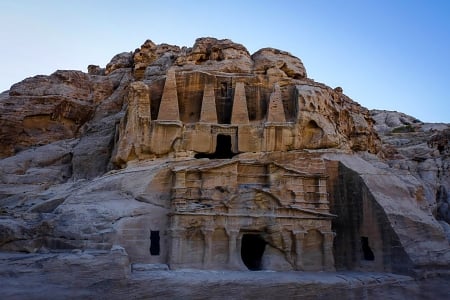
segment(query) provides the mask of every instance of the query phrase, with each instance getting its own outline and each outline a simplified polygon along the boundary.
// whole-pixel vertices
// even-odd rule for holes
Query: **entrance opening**
[[[368,237],[361,237],[361,242],[362,246],[363,256],[364,260],[373,261],[374,261],[374,254],[369,245]]]
[[[209,154],[205,153],[199,153],[195,155],[195,158],[199,158],[220,159],[229,159],[231,158],[236,154],[232,152],[231,136],[219,134],[217,137],[216,149],[214,153]]]
[[[150,234],[150,254],[153,255],[159,255],[160,253],[160,238],[159,231],[151,231]]]
[[[254,271],[261,270],[262,268],[261,261],[262,263],[262,258],[265,248],[266,243],[260,235],[256,234],[244,234],[242,238],[241,250],[241,254],[242,260],[249,270]]]

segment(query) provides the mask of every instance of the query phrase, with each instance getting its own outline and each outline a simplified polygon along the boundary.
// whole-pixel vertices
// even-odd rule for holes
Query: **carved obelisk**
[[[176,71],[172,68],[168,70],[165,83],[157,119],[165,121],[179,121],[180,119],[177,89],[175,72]]]
[[[281,96],[280,86],[276,83],[274,86],[274,90],[271,95],[270,97],[268,109],[267,114],[267,122],[279,123],[283,123],[286,122],[285,114]]]
[[[231,119],[231,124],[239,125],[240,124],[249,124],[249,120],[248,113],[246,97],[245,92],[245,87],[243,82],[237,82],[235,88],[233,103]]]
[[[211,83],[206,83],[205,86],[203,96],[200,118],[200,122],[209,123],[216,123],[218,122],[217,115],[215,99],[214,85]]]

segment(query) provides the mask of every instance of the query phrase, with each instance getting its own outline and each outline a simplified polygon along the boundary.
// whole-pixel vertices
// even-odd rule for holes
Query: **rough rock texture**
[[[132,294],[129,286],[151,292],[148,282],[158,277],[164,282],[155,293],[156,297],[186,297],[190,289],[202,294],[205,277],[228,287],[237,284],[236,280],[222,281],[208,273],[196,272],[198,281],[188,284],[172,269],[183,268],[250,270],[343,270],[402,273],[420,278],[447,272],[450,265],[450,195],[449,152],[450,128],[448,124],[427,124],[401,113],[382,111],[369,111],[347,97],[339,87],[334,89],[309,79],[301,60],[284,51],[264,47],[251,56],[244,46],[227,40],[200,37],[191,48],[152,43],[149,39],[137,50],[116,55],[104,69],[91,64],[87,74],[79,71],[57,71],[51,75],[28,78],[0,94],[0,251],[27,252],[2,256],[2,277],[10,283],[6,295],[19,298],[28,294],[17,294],[15,278],[41,278],[33,267],[43,265],[44,271],[52,270],[48,287],[62,297],[95,297],[108,290],[144,298],[145,293]],[[418,295],[420,287],[398,287],[399,277],[391,281],[392,275],[344,275],[325,275],[325,284],[315,284],[285,273],[278,273],[276,295],[313,297],[319,288],[325,297],[335,297],[334,291],[342,292],[343,297],[373,298],[385,296],[379,287],[389,285],[398,297]],[[232,295],[264,296],[275,287],[261,284],[264,275],[254,278],[231,272],[229,276],[244,279]],[[57,275],[68,266],[83,276],[101,278],[98,282],[65,292],[67,281]],[[178,281],[188,287],[177,292],[169,287]],[[32,285],[30,291],[37,291],[36,299],[43,298],[39,285]],[[374,289],[359,285],[367,280],[374,283]],[[128,264],[142,264],[132,274]],[[285,288],[297,280],[302,283],[295,288]],[[98,273],[111,271],[111,279]],[[261,290],[254,289],[256,280]]]
[[[371,112],[375,121],[375,127],[378,130],[383,141],[383,147],[380,153],[391,172],[402,175],[407,174],[412,176],[421,184],[422,188],[420,198],[423,206],[428,206],[430,210],[439,222],[440,222],[448,237],[450,237],[450,228],[448,224],[450,223],[450,160],[449,156],[450,152],[450,124],[436,124],[424,123],[414,118],[401,113],[388,111],[381,111],[375,110]]]
[[[251,57],[254,62],[254,66],[253,68],[254,72],[261,74],[271,74],[275,76],[279,75],[296,79],[301,79],[307,77],[305,68],[300,60],[287,52],[276,49],[270,48],[264,48],[254,53]]]
[[[203,299],[207,298],[220,299],[238,298],[243,299],[271,299],[283,296],[287,298],[319,299],[444,299],[448,296],[447,277],[415,281],[412,277],[383,273],[368,273],[346,272],[331,273],[295,272],[253,272],[188,270],[170,271],[154,269],[149,265],[133,265],[134,272],[130,273],[130,268],[126,269],[126,256],[120,248],[110,251],[75,251],[70,253],[22,254],[0,254],[1,267],[0,274],[1,284],[0,292],[5,299],[97,299],[101,298],[116,299]],[[105,268],[109,272],[102,272]]]
[[[346,97],[339,89],[335,90],[306,78],[306,72],[301,61],[286,52],[269,48],[262,49],[251,56],[243,46],[227,40],[205,38],[197,40],[192,48],[182,48],[166,45],[156,45],[148,40],[134,54],[134,77],[138,80],[130,89],[126,98],[128,117],[122,119],[119,134],[119,145],[113,158],[114,163],[121,166],[130,160],[172,155],[189,157],[199,153],[212,154],[215,150],[215,134],[207,131],[225,130],[214,128],[230,125],[239,130],[238,137],[232,141],[233,153],[311,149],[336,148],[377,153],[380,143],[372,124],[368,111]],[[215,102],[216,110],[209,123],[202,119],[203,104],[207,86],[215,92],[210,102]],[[123,141],[135,140],[133,145]],[[146,89],[145,94],[137,90]]]

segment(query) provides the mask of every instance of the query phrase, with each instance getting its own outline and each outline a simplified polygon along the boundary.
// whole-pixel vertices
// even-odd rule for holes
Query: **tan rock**
[[[89,75],[78,71],[58,71],[49,76],[34,76],[12,86],[9,95],[5,94],[0,102],[0,157],[5,157],[32,146],[47,144],[58,140],[75,138],[81,135],[82,126],[94,116],[96,106],[101,104],[103,100],[111,96],[115,90],[122,75],[104,76]]]
[[[296,79],[307,78],[306,71],[301,60],[291,55],[290,53],[276,49],[270,48],[263,48],[256,52],[252,55],[252,59],[254,62],[254,72],[260,74],[264,74],[281,77],[285,76]]]
[[[105,73],[105,75],[107,75],[118,69],[125,68],[131,68],[133,65],[133,56],[131,52],[124,52],[114,56],[111,60],[106,66]]]
[[[215,97],[215,93],[213,84],[209,83],[210,84],[205,84],[205,86],[203,98],[201,107],[200,122],[211,123],[218,123],[217,119],[217,115]]]
[[[134,68],[134,76],[137,80],[141,80],[148,76],[151,76],[160,72],[165,73],[172,63],[172,55],[174,60],[180,51],[179,47],[166,44],[157,45],[150,40],[147,40],[140,48],[136,50],[133,56]]]
[[[214,152],[213,143],[213,139],[211,135],[211,124],[204,124],[200,123],[196,125],[196,129],[193,133],[187,134],[186,140],[187,139],[189,144],[187,149],[190,150],[201,153],[210,153]]]
[[[281,97],[281,93],[280,88],[278,84],[275,84],[274,89],[274,91],[270,96],[267,115],[267,122],[284,123],[286,123],[286,121],[284,109],[283,104]]]
[[[133,57],[134,65],[134,75],[138,80],[143,78],[146,67],[151,63],[156,60],[157,56],[155,52],[156,48],[156,44],[154,44],[151,40],[147,40],[141,47],[141,48],[136,50]]]
[[[91,75],[104,75],[105,71],[104,69],[100,68],[100,66],[96,65],[89,65],[88,68],[88,74]]]
[[[178,96],[176,82],[175,71],[174,69],[170,69],[167,74],[166,81],[164,86],[164,90],[162,96],[158,114],[158,120],[171,121],[179,121],[180,119],[178,100]]]
[[[127,116],[128,115],[127,121],[121,124],[121,133],[125,138],[119,141],[118,149],[116,155],[115,161],[122,162],[138,157],[142,157],[143,153],[148,152],[147,148],[150,142],[150,129],[151,113],[149,87],[142,82],[134,82],[129,85]]]
[[[231,73],[250,73],[253,63],[249,53],[245,47],[239,44],[235,43],[228,39],[220,40],[213,38],[198,38],[193,47],[183,55],[177,58],[176,63],[179,66],[199,65],[203,69]],[[211,62],[215,62],[212,65]]]
[[[450,262],[448,242],[449,228],[448,126],[424,124],[406,116],[385,112],[373,114],[344,95],[341,88],[334,89],[307,78],[303,64],[287,52],[266,48],[251,56],[244,47],[229,40],[202,38],[191,49],[146,41],[133,55],[124,53],[113,58],[103,74],[102,68],[90,67],[90,72],[59,71],[49,76],[38,76],[13,86],[10,92],[0,94],[0,154],[11,156],[0,161],[0,251],[44,252],[66,249],[109,251],[112,247],[124,254],[137,272],[159,269],[195,268],[199,269],[332,271],[336,269],[423,274],[448,269]],[[124,256],[112,256],[122,266]],[[106,270],[101,262],[91,267]],[[110,279],[129,284],[118,276]],[[82,268],[82,274],[93,274]]]
[[[244,83],[240,82],[237,82],[235,88],[231,117],[231,124],[237,124],[235,125],[245,124],[249,124],[248,112],[247,107],[247,103],[245,93],[245,88]]]

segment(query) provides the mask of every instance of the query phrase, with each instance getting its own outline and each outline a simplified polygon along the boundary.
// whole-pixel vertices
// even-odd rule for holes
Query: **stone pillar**
[[[205,85],[202,103],[201,110],[200,118],[200,122],[213,123],[215,124],[218,123],[215,98],[214,85],[210,83],[205,84]]]
[[[334,261],[333,248],[333,241],[335,236],[335,232],[329,231],[331,232],[322,232],[323,238],[323,267],[325,271],[335,271]]]
[[[228,250],[228,265],[230,269],[239,269],[239,260],[237,246],[237,240],[239,232],[239,229],[233,228],[226,228],[226,230],[228,237],[228,241],[229,245]]]
[[[296,270],[300,271],[304,270],[303,259],[303,241],[305,236],[305,232],[303,231],[293,231],[293,234],[295,238],[295,248],[296,256],[295,260]]]
[[[213,241],[212,239],[214,231],[214,228],[210,227],[205,227],[207,228],[202,228],[202,232],[204,236],[205,245],[203,261],[203,268],[207,269],[211,267],[212,263],[212,255]]]
[[[249,121],[247,104],[245,92],[245,86],[243,82],[237,82],[235,87],[235,91],[233,101],[231,121],[231,124],[235,125],[240,124],[249,124]]]
[[[236,242],[237,246],[236,253],[236,260],[238,263],[238,268],[244,270],[248,270],[246,266],[244,264],[241,257],[242,245],[242,240],[243,234],[241,233],[239,233]]]
[[[274,84],[274,90],[270,96],[270,98],[267,113],[267,122],[284,123],[286,122],[285,114],[283,104],[281,97],[281,93],[280,88],[278,84]]]
[[[150,103],[150,94],[149,87],[144,83],[140,81],[130,83],[126,100],[128,102],[127,115],[127,122],[121,122],[120,133],[120,138],[118,142],[118,148],[115,160],[125,162],[128,160],[133,151],[136,156],[140,157],[143,152],[148,152],[147,149],[150,145],[150,124],[151,120]]]
[[[176,80],[175,69],[170,68],[167,73],[165,83],[161,100],[157,120],[175,121],[180,121],[179,109]]]
[[[184,229],[178,228],[174,228],[170,230],[171,243],[170,247],[169,260],[169,264],[171,268],[176,268],[180,266],[180,264],[182,264],[181,260],[182,240]]]

